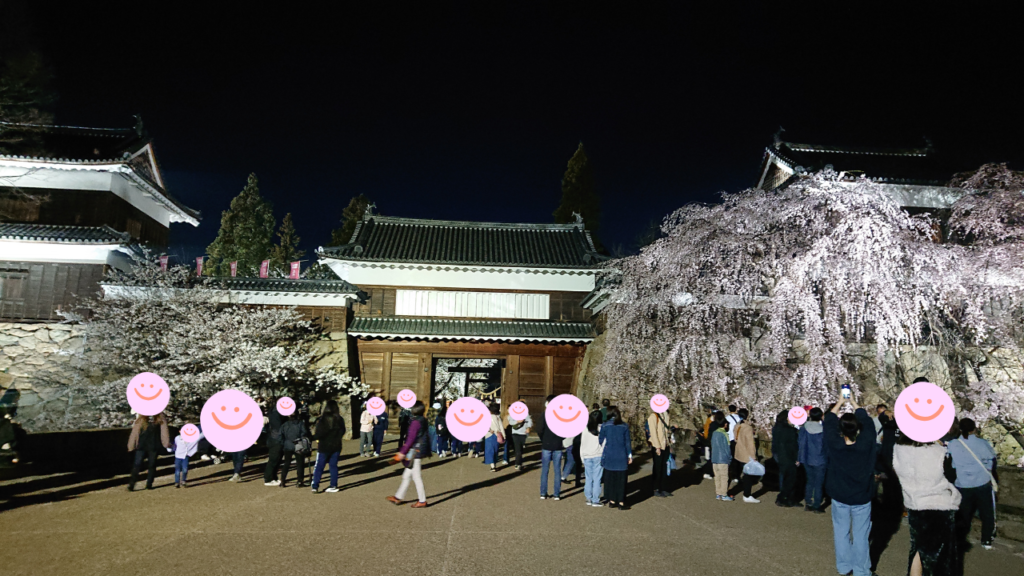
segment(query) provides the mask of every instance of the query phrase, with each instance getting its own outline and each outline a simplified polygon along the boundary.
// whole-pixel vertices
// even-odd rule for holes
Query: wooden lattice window
[[[0,317],[5,318],[20,318],[24,317],[25,309],[25,290],[28,276],[27,271],[0,271]]]

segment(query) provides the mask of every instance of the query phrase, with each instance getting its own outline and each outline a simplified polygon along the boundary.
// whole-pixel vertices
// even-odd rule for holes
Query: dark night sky
[[[56,121],[75,126],[131,126],[133,113],[142,113],[173,195],[205,214],[199,229],[175,224],[171,242],[188,256],[198,254],[216,235],[221,212],[241,189],[249,172],[255,172],[279,219],[290,210],[307,251],[326,243],[350,197],[364,192],[389,216],[548,223],[560,197],[560,179],[579,140],[587,147],[603,199],[602,237],[606,245],[630,247],[649,222],[688,202],[714,200],[717,190],[738,190],[753,185],[763,150],[780,124],[788,140],[800,142],[920,146],[925,135],[955,160],[950,173],[990,161],[1006,161],[1024,169],[1022,101],[1014,80],[1023,68],[1014,14],[946,9],[871,12],[848,3],[825,12],[821,1],[808,10],[769,1],[747,8],[691,2],[654,2],[646,9],[593,7],[598,3],[472,2],[421,2],[432,7],[346,8],[274,3],[273,10],[210,7],[216,3],[31,2],[37,43],[53,63],[60,98]]]

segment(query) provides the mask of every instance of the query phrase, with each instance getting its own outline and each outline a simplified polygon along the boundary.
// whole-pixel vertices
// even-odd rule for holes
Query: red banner
[[[166,272],[168,267],[168,262],[169,256],[165,255],[159,257],[159,264],[162,271]]]
[[[205,258],[201,256],[196,258],[196,270],[197,276],[202,276],[203,268],[203,260]]]
[[[290,262],[290,279],[299,279],[301,264],[300,266],[300,261]]]
[[[261,262],[259,276],[261,278],[268,278],[270,260],[265,260]]]
[[[230,276],[232,277],[236,277],[237,271],[237,261],[234,261],[230,263]]]

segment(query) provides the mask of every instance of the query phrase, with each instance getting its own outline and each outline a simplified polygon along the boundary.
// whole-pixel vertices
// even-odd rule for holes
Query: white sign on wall
[[[426,316],[449,317],[492,318],[549,319],[550,315],[549,310],[550,298],[548,294],[532,294],[420,290],[396,290],[396,316]]]

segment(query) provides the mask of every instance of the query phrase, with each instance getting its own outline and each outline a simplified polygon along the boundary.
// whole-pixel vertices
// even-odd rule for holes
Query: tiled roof
[[[322,250],[324,257],[356,261],[564,268],[594,268],[603,257],[596,253],[592,240],[582,223],[570,224],[517,224],[447,221],[371,216],[359,223],[349,244]]]
[[[119,232],[107,226],[81,226],[34,224],[0,223],[0,239],[9,240],[41,242],[55,242],[71,244],[124,244],[130,242],[130,235],[126,232]]]
[[[19,124],[0,122],[0,132],[16,132],[25,136],[21,141],[4,145],[2,153],[25,157],[101,162],[122,161],[125,152],[134,152],[143,146],[148,140],[133,128],[94,128],[67,126]]]
[[[779,142],[766,149],[766,154],[774,156],[794,170],[801,167],[808,172],[817,172],[830,164],[836,172],[845,172],[852,176],[866,175],[871,180],[889,183],[941,186],[948,182],[956,170],[940,159],[932,148],[882,148],[843,146],[832,146]]]
[[[338,294],[359,294],[359,288],[343,280],[317,279],[302,279],[296,280],[281,278],[232,278],[214,278],[215,282],[222,283],[225,288],[236,291],[271,292],[313,293]]]
[[[546,341],[557,342],[590,342],[595,336],[592,325],[588,323],[474,320],[450,320],[419,318],[402,318],[356,317],[348,329],[349,335],[365,337],[446,340]]]

